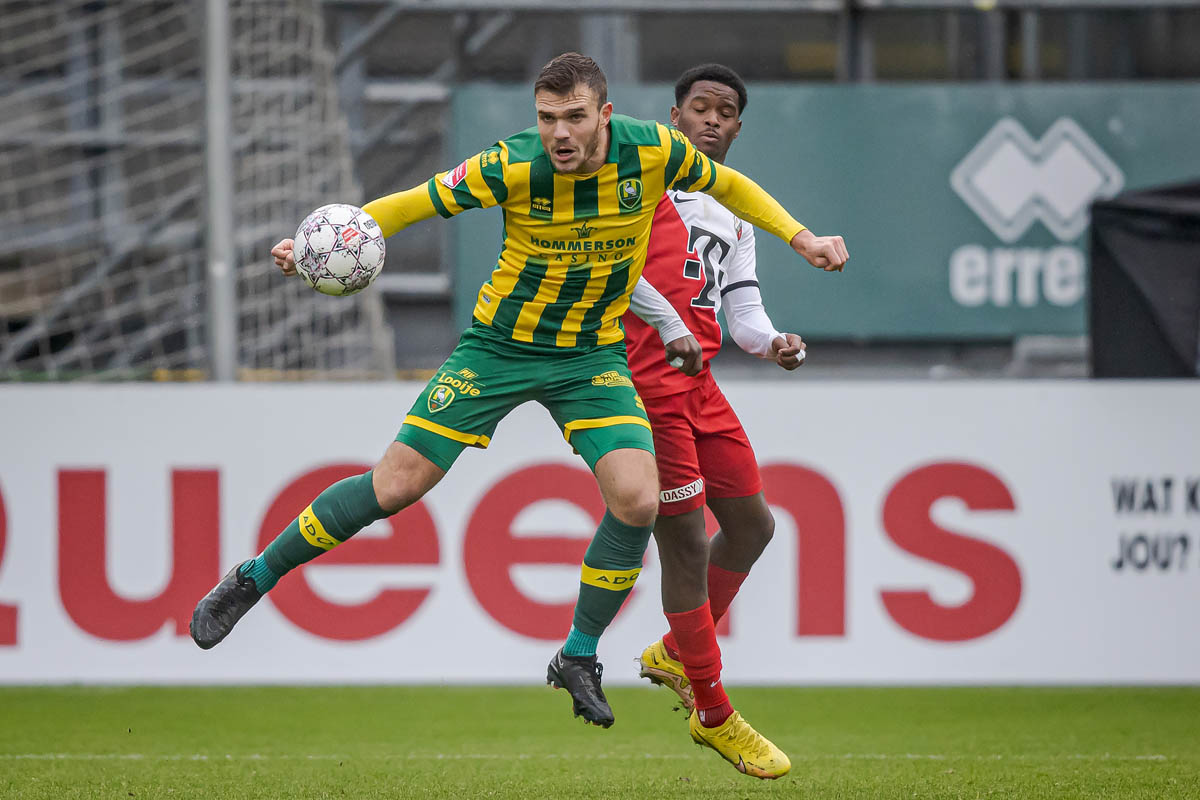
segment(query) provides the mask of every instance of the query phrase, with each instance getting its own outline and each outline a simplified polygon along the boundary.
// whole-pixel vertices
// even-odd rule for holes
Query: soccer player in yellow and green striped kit
[[[201,648],[213,647],[282,575],[348,539],[361,529],[418,501],[436,485],[466,446],[486,448],[499,421],[516,406],[533,399],[547,408],[568,442],[595,473],[607,510],[583,560],[578,602],[568,639],[548,665],[548,681],[571,692],[575,714],[606,728],[614,718],[602,690],[595,646],[637,579],[658,506],[658,481],[649,422],[631,381],[620,322],[644,267],[650,226],[657,202],[667,188],[706,191],[746,220],[781,237],[813,265],[828,270],[840,269],[847,257],[841,237],[815,237],[751,180],[699,153],[681,133],[660,124],[613,115],[603,71],[588,57],[566,52],[545,65],[534,85],[537,126],[504,140],[414,188],[375,200],[364,207],[387,236],[436,214],[449,218],[469,208],[502,207],[505,237],[494,272],[479,292],[473,324],[409,411],[396,437],[374,469],[328,487],[258,556],[237,566],[197,605],[190,629]],[[692,370],[700,369],[699,346],[690,335],[669,339],[665,357]],[[282,240],[271,253],[285,275],[295,274],[291,239]]]

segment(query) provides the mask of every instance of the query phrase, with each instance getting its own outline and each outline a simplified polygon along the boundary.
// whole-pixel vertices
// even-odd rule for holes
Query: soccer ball
[[[295,235],[293,254],[298,273],[308,286],[324,294],[338,296],[354,294],[367,287],[381,272],[385,257],[385,241],[378,223],[362,209],[348,204],[329,204],[316,209],[301,223]]]

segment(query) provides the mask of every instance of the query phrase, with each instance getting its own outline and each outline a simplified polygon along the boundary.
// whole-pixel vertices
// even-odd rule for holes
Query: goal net
[[[0,379],[133,379],[172,376],[204,377],[211,367],[206,332],[204,3],[145,0],[0,0],[0,261]],[[241,377],[376,377],[392,369],[391,341],[378,291],[344,298],[324,297],[278,274],[268,250],[315,207],[334,201],[362,203],[353,174],[347,127],[338,110],[334,65],[317,0],[231,0],[230,9],[234,174],[233,212],[236,263],[239,366]]]

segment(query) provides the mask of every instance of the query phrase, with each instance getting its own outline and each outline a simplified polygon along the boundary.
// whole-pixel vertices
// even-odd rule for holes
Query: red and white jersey
[[[719,350],[723,336],[716,314],[725,305],[726,321],[736,342],[748,352],[762,356],[768,355],[773,339],[779,335],[764,312],[757,281],[754,229],[705,193],[669,191],[660,199],[653,220],[643,277],[671,305],[703,349],[705,364],[699,376],[689,377],[665,362],[662,338],[656,330],[631,312],[623,317],[629,363],[638,393],[645,397],[657,397],[690,390],[701,384],[708,369],[708,360]]]

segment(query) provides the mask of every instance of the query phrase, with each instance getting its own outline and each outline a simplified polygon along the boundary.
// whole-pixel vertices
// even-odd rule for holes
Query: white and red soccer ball
[[[298,274],[312,288],[324,294],[338,296],[354,294],[369,286],[382,270],[386,252],[385,241],[378,223],[362,209],[348,204],[329,204],[316,209],[301,223],[295,235],[293,253]]]

